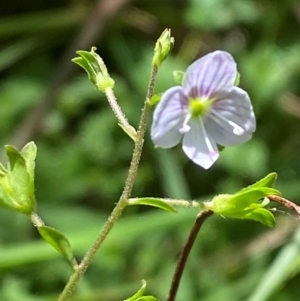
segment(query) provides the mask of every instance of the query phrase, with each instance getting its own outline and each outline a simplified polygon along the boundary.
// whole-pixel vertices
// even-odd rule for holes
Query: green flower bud
[[[90,80],[101,92],[105,92],[106,88],[114,88],[114,80],[110,76],[104,63],[101,57],[95,52],[97,48],[92,47],[90,52],[86,51],[79,51],[75,52],[80,56],[71,60],[84,69],[87,73]]]
[[[171,35],[171,30],[169,29],[165,29],[157,41],[155,45],[153,58],[152,63],[154,66],[159,67],[166,58],[173,47],[174,43],[174,39]]]

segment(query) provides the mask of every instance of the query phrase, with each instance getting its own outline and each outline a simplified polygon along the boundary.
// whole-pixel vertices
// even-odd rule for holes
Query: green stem
[[[137,139],[137,134],[135,130],[129,123],[121,109],[121,108],[119,105],[115,96],[112,88],[108,87],[105,91],[106,97],[111,107],[119,122],[126,130],[130,135],[130,136],[134,138],[133,140]]]
[[[132,190],[137,173],[140,159],[143,147],[144,139],[147,123],[148,118],[149,110],[148,102],[153,95],[154,87],[158,69],[156,66],[153,66],[151,76],[145,101],[141,116],[137,133],[137,137],[128,173],[123,192],[119,200],[105,224],[102,229],[93,245],[92,245],[79,265],[78,268],[70,278],[64,289],[60,295],[57,301],[64,301],[68,299],[72,294],[78,282],[87,269],[101,245],[126,206],[127,204],[127,200],[130,198]]]
[[[39,227],[44,226],[44,222],[43,221],[37,214],[38,213],[33,212],[32,214],[31,212],[30,219],[31,221],[34,226],[38,228]]]

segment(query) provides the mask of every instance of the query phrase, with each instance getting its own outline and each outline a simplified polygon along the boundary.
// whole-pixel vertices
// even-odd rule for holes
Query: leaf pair
[[[30,142],[25,145],[21,151],[17,150],[14,146],[9,145],[5,146],[8,161],[7,168],[0,164],[0,206],[31,216],[36,216],[35,211],[36,207],[34,179],[35,165],[35,160],[37,152],[37,148],[34,142]],[[73,265],[73,257],[70,244],[67,238],[61,233],[55,229],[44,225],[35,224],[39,232],[43,239],[51,245],[60,253]]]
[[[157,299],[155,297],[151,296],[143,296],[144,292],[146,288],[146,281],[144,280],[142,280],[142,286],[138,291],[138,292],[134,294],[134,295],[129,298],[123,301],[157,301]]]
[[[204,204],[205,208],[212,210],[217,214],[227,217],[245,219],[249,219],[257,221],[272,228],[275,224],[275,219],[272,213],[267,209],[265,207],[269,202],[268,196],[273,195],[280,195],[281,193],[277,190],[271,187],[274,185],[277,176],[276,173],[271,173],[254,184],[243,189],[236,193],[232,195],[228,194],[222,194],[217,196],[213,198],[211,202],[205,202]]]

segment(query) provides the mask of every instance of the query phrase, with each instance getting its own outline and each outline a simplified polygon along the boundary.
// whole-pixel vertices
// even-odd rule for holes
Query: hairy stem
[[[105,91],[106,96],[109,103],[119,122],[126,130],[130,135],[132,137],[136,139],[137,138],[137,134],[135,130],[129,123],[121,109],[117,101],[112,88],[107,88]]]
[[[280,204],[281,204],[287,208],[291,210],[293,210],[297,213],[298,217],[299,220],[300,218],[300,207],[294,203],[280,196],[276,195],[270,195],[268,196],[267,196],[271,201],[276,202]]]
[[[127,177],[123,191],[121,196],[119,200],[105,224],[102,229],[93,245],[92,245],[79,265],[78,268],[70,278],[64,289],[58,299],[58,301],[64,301],[68,299],[72,294],[78,282],[87,269],[101,245],[126,206],[127,204],[127,200],[130,198],[135,179],[137,174],[140,158],[142,152],[148,117],[149,110],[148,101],[152,97],[156,78],[158,69],[153,65],[151,76],[145,101],[141,116],[137,133],[137,139],[136,139],[133,153]]]
[[[32,214],[31,212],[30,219],[31,221],[34,226],[38,228],[39,227],[44,226],[44,223],[42,219],[34,212]]]
[[[167,300],[168,301],[174,301],[175,299],[180,282],[184,269],[185,266],[189,255],[198,233],[202,225],[206,219],[214,213],[212,210],[205,210],[200,213],[199,213],[193,226],[191,230],[188,238],[183,248],[179,258],[175,272],[173,276],[172,282]]]

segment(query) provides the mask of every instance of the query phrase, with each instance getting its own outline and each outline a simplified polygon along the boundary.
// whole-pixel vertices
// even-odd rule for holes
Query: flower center
[[[212,104],[213,100],[209,99],[206,99],[199,98],[195,99],[190,99],[189,101],[189,105],[191,112],[192,116],[196,117],[204,115]]]

